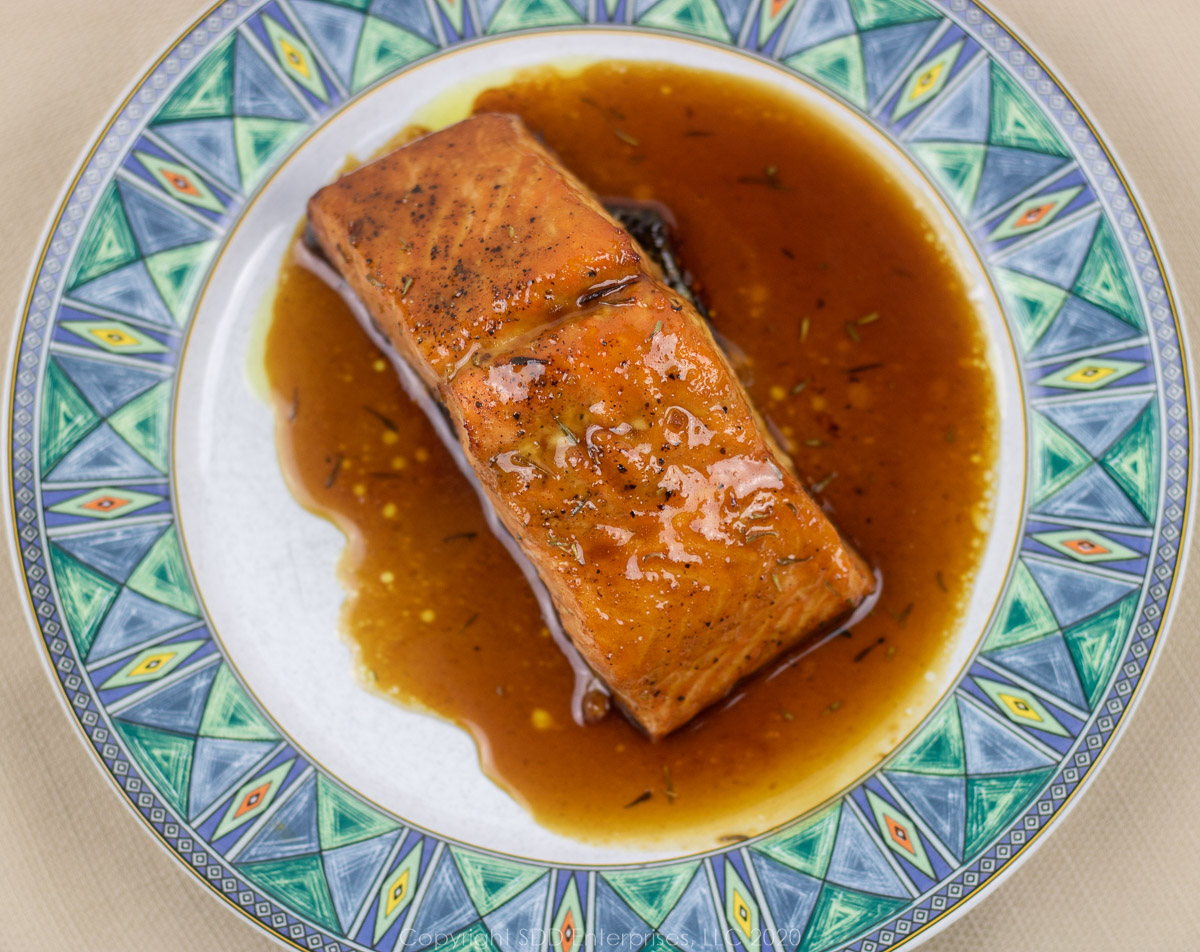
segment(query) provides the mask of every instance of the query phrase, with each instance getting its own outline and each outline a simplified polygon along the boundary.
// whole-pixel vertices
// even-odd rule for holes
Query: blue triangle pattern
[[[670,913],[659,927],[660,934],[670,937],[671,944],[686,952],[711,952],[714,948],[714,939],[719,935],[720,927],[706,875],[701,867]]]
[[[862,35],[861,39],[869,102],[874,103],[900,74],[923,43],[938,26],[938,20],[927,20],[870,30]]]
[[[820,880],[791,869],[756,853],[751,859],[767,905],[771,911],[782,947],[781,952],[795,952],[815,905],[821,884]]]
[[[826,881],[854,890],[892,897],[908,898],[909,894],[901,880],[883,854],[880,847],[848,803],[843,802],[837,836],[826,874]]]
[[[1041,279],[1057,287],[1069,288],[1075,283],[1091,245],[1100,215],[1098,211],[1019,246],[1019,250],[1004,258],[1004,266]]]
[[[104,361],[62,354],[54,358],[80,392],[101,415],[107,416],[166,378],[161,374],[126,365],[119,365]]]
[[[236,115],[302,121],[307,120],[307,114],[291,94],[286,86],[257,54],[245,38],[238,35],[235,48],[234,89],[234,110]]]
[[[990,72],[985,61],[973,70],[958,87],[947,93],[927,111],[913,138],[919,141],[951,141],[986,142],[990,126]]]
[[[1014,731],[1009,730],[960,697],[958,705],[964,740],[966,767],[969,774],[1013,773],[1050,765],[1052,761],[1028,743]]]
[[[847,0],[807,0],[779,55],[781,59],[836,38],[854,33],[856,26]]]
[[[322,852],[322,862],[337,916],[344,931],[349,929],[356,914],[367,898],[376,877],[400,833],[396,831],[386,835]]]
[[[241,185],[232,120],[227,118],[219,118],[168,123],[154,126],[154,131],[177,150],[228,188],[239,191]]]
[[[353,69],[358,41],[366,19],[357,12],[315,0],[293,0],[291,5],[301,23],[307,30],[334,72],[346,87],[351,86]]]
[[[214,238],[213,233],[204,226],[124,181],[118,181],[117,188],[128,220],[142,255],[149,256],[161,251]]]
[[[1095,520],[1100,513],[1102,521],[1123,525],[1144,525],[1146,520],[1122,490],[1100,465],[1093,465],[1069,483],[1060,491],[1037,507],[1041,514]]]
[[[543,876],[521,893],[485,917],[484,921],[502,952],[537,952],[541,944],[541,935],[547,898],[547,877]]]
[[[928,775],[903,772],[888,772],[886,776],[917,814],[952,853],[958,858],[962,858],[965,839],[966,807],[966,777]]]
[[[1040,412],[1073,438],[1093,457],[1099,458],[1137,418],[1153,398],[1151,394],[1136,394],[1113,399],[1052,404],[1041,407]]]
[[[737,37],[743,19],[749,6],[748,0],[716,0],[717,5],[721,12],[731,35]]]
[[[116,581],[124,582],[152,545],[165,530],[165,524],[119,526],[112,529],[75,536],[64,536],[55,540],[55,544],[85,564],[98,570]]]
[[[602,878],[597,877],[596,883],[594,928],[597,934],[605,937],[605,948],[618,952],[637,952],[650,938],[652,930],[640,917],[636,915]],[[611,944],[614,939],[619,940],[615,945]]]
[[[972,211],[975,216],[984,215],[1008,199],[1014,197],[1069,162],[1060,157],[1021,149],[993,146],[988,148]]]
[[[105,618],[89,651],[89,658],[99,659],[134,646],[194,621],[194,617],[149,599],[128,589],[122,589]]]
[[[1078,297],[1070,295],[1047,331],[1030,352],[1031,359],[1040,359],[1093,348],[1137,337],[1140,333],[1137,329],[1106,311]]]
[[[408,0],[371,0],[369,13],[394,24],[429,41],[431,44],[438,45],[438,40],[432,24],[422,4],[413,3]],[[484,22],[491,22],[489,17]]]
[[[481,21],[484,25],[490,25],[496,14],[504,4],[505,0],[477,0]]]
[[[252,741],[199,737],[195,743],[188,800],[188,819],[194,818],[224,793],[271,750],[276,745],[272,740]]]
[[[175,323],[142,261],[137,261],[123,267],[107,273],[73,290],[70,297],[86,303],[125,315],[136,317],[158,325],[174,327]]]
[[[319,851],[319,845],[316,794],[316,775],[312,774],[276,810],[237,858],[238,864],[265,860],[280,859]]]
[[[105,480],[146,477],[161,477],[161,473],[129,446],[108,424],[104,422],[70,450],[46,477],[47,482],[85,480]]]
[[[477,919],[478,915],[462,882],[450,852],[446,849],[441,857],[437,867],[433,874],[413,926],[413,935],[433,937],[451,935]]]
[[[198,731],[210,687],[218,669],[219,664],[209,664],[187,677],[168,686],[133,705],[121,713],[121,719],[145,725],[187,734],[194,734]]]
[[[1102,610],[1127,595],[1138,586],[1134,583],[1121,581],[1075,569],[1071,565],[1030,560],[1025,560],[1025,564],[1044,595],[1061,627],[1066,628]]]
[[[1018,675],[1065,701],[1085,709],[1087,704],[1080,680],[1064,638],[1060,632],[1047,637],[990,653],[989,657]]]

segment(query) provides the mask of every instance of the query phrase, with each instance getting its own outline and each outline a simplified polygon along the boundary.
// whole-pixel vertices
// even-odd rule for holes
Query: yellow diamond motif
[[[123,331],[113,328],[93,328],[91,333],[105,343],[112,347],[129,347],[139,345],[142,341]]]
[[[945,63],[939,61],[916,79],[909,96],[910,101],[916,100],[925,94],[935,86],[941,74],[945,68]]]
[[[407,895],[408,891],[409,871],[406,867],[397,878],[391,883],[387,893],[387,897],[384,914],[386,916],[390,916]]]
[[[1115,368],[1100,366],[1088,365],[1072,373],[1064,378],[1068,383],[1095,383],[1115,373]]]
[[[1036,710],[1023,699],[1001,692],[998,697],[1015,716],[1031,721],[1040,723],[1044,720]]]
[[[307,59],[301,50],[282,37],[279,41],[279,46],[286,62],[293,70],[303,77],[308,78],[312,75],[308,65]]]
[[[746,937],[750,939],[750,934],[752,915],[751,911],[740,892],[735,889],[733,892],[733,903],[734,921]]]
[[[139,664],[128,672],[128,677],[141,677],[155,672],[172,660],[176,655],[176,651],[164,651],[144,658]]]

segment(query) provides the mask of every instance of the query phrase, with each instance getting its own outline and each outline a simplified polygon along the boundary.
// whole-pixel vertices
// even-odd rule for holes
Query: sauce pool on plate
[[[907,188],[854,138],[804,103],[762,85],[721,75],[656,64],[599,63],[572,75],[536,69],[477,96],[474,110],[516,113],[600,196],[662,202],[676,218],[676,251],[750,395],[794,459],[803,479],[843,532],[882,573],[884,592],[874,611],[850,631],[774,666],[739,686],[732,698],[656,744],[617,714],[584,728],[571,719],[572,670],[551,639],[521,572],[487,528],[474,492],[341,300],[314,276],[290,262],[283,267],[265,354],[280,455],[290,487],[306,507],[338,524],[349,540],[338,574],[348,593],[341,623],[364,679],[379,692],[462,725],[475,738],[484,770],[549,829],[595,842],[715,844],[753,835],[811,808],[870,768],[922,719],[937,698],[985,540],[995,453],[996,409],[983,332],[960,271]]]

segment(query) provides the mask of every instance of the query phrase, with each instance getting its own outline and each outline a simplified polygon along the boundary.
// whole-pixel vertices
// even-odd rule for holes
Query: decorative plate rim
[[[910,871],[903,880],[913,893],[911,899],[902,904],[895,911],[871,922],[864,921],[863,928],[839,937],[831,948],[853,948],[862,951],[897,947],[917,936],[932,934],[955,915],[1015,869],[1016,865],[1028,855],[1029,846],[1073,806],[1081,789],[1083,789],[1090,781],[1105,758],[1142,695],[1141,687],[1149,676],[1160,654],[1160,644],[1172,621],[1176,600],[1173,596],[1185,577],[1189,552],[1185,543],[1194,531],[1195,507],[1192,505],[1195,488],[1193,478],[1195,456],[1191,433],[1194,394],[1192,393],[1191,378],[1188,367],[1187,330],[1182,320],[1177,300],[1172,292],[1173,277],[1166,261],[1158,249],[1158,242],[1155,240],[1155,232],[1144,209],[1143,209],[1140,195],[1106,145],[1098,125],[1084,112],[1072,90],[1049,69],[1044,58],[1028,43],[1011,31],[984,5],[971,0],[928,0],[930,4],[942,18],[947,28],[959,27],[965,40],[971,39],[980,47],[979,55],[986,55],[987,65],[977,67],[978,70],[991,67],[996,62],[997,39],[1007,39],[1010,51],[1033,59],[1029,67],[1037,75],[1017,80],[1020,87],[1029,96],[1035,78],[1046,84],[1051,90],[1057,90],[1069,106],[1069,115],[1073,115],[1076,121],[1082,121],[1087,133],[1079,141],[1081,145],[1068,153],[1068,159],[1065,167],[1072,170],[1078,164],[1085,186],[1094,186],[1093,176],[1084,171],[1085,162],[1080,154],[1084,142],[1090,136],[1089,146],[1095,148],[1100,162],[1107,164],[1107,172],[1114,176],[1118,184],[1113,190],[1119,199],[1121,189],[1131,201],[1126,202],[1140,226],[1141,240],[1145,242],[1151,255],[1156,273],[1161,282],[1162,297],[1165,297],[1166,312],[1173,326],[1168,329],[1165,335],[1160,330],[1160,340],[1152,340],[1156,322],[1150,319],[1150,314],[1143,315],[1145,322],[1148,341],[1146,347],[1150,354],[1150,365],[1155,370],[1154,387],[1147,407],[1156,407],[1159,401],[1165,402],[1163,376],[1164,368],[1178,365],[1178,372],[1173,379],[1174,385],[1182,388],[1182,401],[1177,398],[1174,407],[1183,407],[1185,419],[1182,434],[1173,445],[1184,448],[1180,456],[1176,457],[1176,468],[1182,459],[1182,474],[1175,480],[1185,487],[1182,492],[1176,495],[1174,507],[1178,509],[1182,505],[1178,518],[1172,518],[1179,528],[1178,535],[1172,544],[1175,553],[1156,563],[1161,566],[1172,563],[1174,567],[1158,578],[1170,579],[1170,587],[1154,600],[1162,602],[1150,630],[1140,641],[1132,636],[1134,624],[1146,606],[1141,603],[1147,587],[1152,583],[1148,579],[1136,589],[1138,615],[1131,620],[1129,636],[1120,638],[1121,653],[1114,664],[1119,665],[1122,659],[1128,658],[1126,652],[1136,645],[1144,648],[1143,641],[1149,641],[1150,645],[1137,658],[1142,663],[1124,682],[1128,685],[1119,705],[1110,708],[1117,715],[1115,720],[1102,716],[1098,700],[1094,706],[1081,706],[1086,716],[1081,720],[1081,727],[1072,735],[1072,742],[1067,753],[1083,750],[1083,739],[1088,734],[1088,745],[1095,755],[1090,757],[1069,790],[1064,787],[1065,795],[1055,798],[1056,804],[1045,812],[1045,820],[1030,826],[1031,835],[1023,836],[1016,848],[999,864],[993,862],[990,870],[980,873],[980,862],[990,851],[994,851],[999,837],[1013,832],[1022,816],[1028,816],[1041,801],[1042,792],[1036,794],[1005,822],[1006,826],[988,840],[990,847],[986,847],[971,859],[970,851],[963,852],[963,859],[957,859],[958,867],[949,866],[950,872],[940,878],[931,877],[931,881],[935,883],[933,889],[912,890],[912,883],[915,878]],[[59,684],[61,697],[87,746],[94,752],[98,765],[122,793],[121,799],[142,819],[160,842],[190,870],[209,885],[232,906],[288,944],[295,945],[297,948],[315,948],[321,945],[322,947],[332,947],[328,943],[348,940],[352,945],[356,940],[351,933],[340,939],[336,930],[329,930],[317,924],[316,927],[292,915],[292,910],[285,905],[274,906],[269,893],[256,897],[250,906],[260,907],[264,905],[273,907],[270,914],[257,914],[244,902],[240,903],[231,893],[256,891],[244,882],[235,883],[240,889],[231,889],[224,882],[216,882],[211,874],[207,878],[182,855],[185,851],[178,845],[178,840],[185,837],[175,837],[175,845],[170,842],[171,836],[163,831],[165,826],[170,826],[170,817],[166,821],[153,819],[152,810],[162,813],[161,806],[155,808],[139,803],[149,794],[134,798],[141,788],[137,775],[140,765],[137,760],[132,760],[133,772],[119,770],[117,765],[122,763],[122,755],[127,753],[126,745],[107,744],[107,734],[110,733],[104,724],[115,729],[111,733],[116,736],[115,727],[104,709],[99,721],[92,721],[90,725],[85,719],[99,695],[99,684],[89,684],[85,693],[89,703],[78,704],[78,687],[71,688],[71,656],[67,643],[71,641],[71,635],[64,633],[62,638],[57,637],[61,630],[47,632],[45,619],[52,619],[58,596],[43,584],[40,577],[31,571],[31,566],[37,566],[39,560],[26,558],[26,551],[22,551],[19,506],[28,508],[29,502],[21,498],[22,487],[18,489],[18,468],[22,462],[17,458],[30,439],[22,443],[23,427],[32,433],[32,424],[27,426],[17,419],[30,405],[37,406],[37,397],[22,403],[18,395],[18,382],[21,375],[21,366],[30,362],[24,359],[33,355],[38,372],[37,374],[38,385],[42,385],[43,368],[49,364],[49,343],[40,339],[31,346],[27,340],[27,331],[30,330],[31,314],[35,311],[39,288],[47,278],[47,262],[55,263],[50,256],[55,245],[55,238],[66,217],[71,199],[78,194],[86,173],[94,172],[94,168],[90,168],[97,157],[108,154],[101,150],[110,139],[110,133],[122,121],[122,117],[139,92],[144,92],[147,89],[147,84],[158,78],[158,71],[173,53],[215,19],[220,21],[211,32],[212,35],[206,36],[196,58],[199,61],[216,46],[235,34],[240,27],[257,15],[261,19],[271,0],[237,0],[237,3],[217,3],[179,35],[177,39],[155,58],[129,87],[107,118],[100,124],[89,146],[81,152],[77,170],[56,199],[56,206],[40,239],[37,252],[26,278],[27,292],[18,303],[18,320],[15,329],[8,367],[12,368],[11,384],[6,394],[6,418],[10,421],[9,439],[4,440],[3,452],[10,478],[5,481],[5,491],[11,507],[13,534],[10,537],[15,566],[18,568],[25,597],[21,600],[42,645],[44,660],[51,677]],[[762,904],[762,910],[770,913],[767,904],[763,903],[763,892],[755,868],[740,844],[720,849],[709,850],[706,852],[695,854],[700,865],[699,872],[694,871],[694,882],[691,878],[684,886],[689,890],[707,873],[707,881],[702,885],[711,887],[711,902],[720,906],[716,861],[723,857],[727,860],[719,875],[724,884],[724,892],[726,894],[726,901],[728,903],[730,894],[749,901],[756,923],[760,913],[758,906]],[[583,881],[579,879],[581,869],[592,871],[587,873],[587,883],[595,890],[595,879],[601,872],[611,868],[619,868],[625,866],[663,867],[694,861],[691,855],[681,860],[666,860],[646,864],[616,864],[616,867],[593,864],[581,867],[565,863],[538,863],[540,879],[548,879],[550,890],[546,903],[546,923],[549,924],[549,906],[565,907],[577,880],[582,889]],[[435,865],[440,876],[441,865],[451,862],[442,855],[445,844],[435,845],[432,850],[426,850],[423,856],[419,851],[423,849],[426,837],[415,834],[413,826],[404,822],[404,828],[398,833],[395,852],[383,865],[377,876],[387,875],[389,865],[394,872],[409,861],[409,856],[415,851],[426,883],[435,874]],[[781,42],[779,36],[793,29],[804,0],[794,0],[793,3],[780,5],[787,8],[780,18],[771,28],[776,32],[774,37],[766,46]],[[943,890],[952,879],[962,880],[964,873],[974,876],[974,882],[968,881],[966,889],[961,889],[957,897],[941,906],[930,905],[929,900],[935,891]],[[730,934],[724,937],[725,949],[736,952],[739,948],[747,949],[747,952],[758,952],[740,939],[731,942],[732,928],[738,924],[734,921],[733,914],[727,911],[728,927],[722,922],[719,912],[713,922]],[[1161,542],[1161,537],[1159,536],[1167,504],[1164,497],[1158,499],[1152,517],[1147,517],[1150,542]],[[1094,199],[1099,210],[1097,231],[1107,223],[1111,227],[1111,219],[1115,217],[1112,194],[1107,199],[1096,189]],[[733,48],[743,53],[750,53],[751,55],[759,54],[759,50],[740,49],[741,39],[748,37],[755,21],[755,10],[761,5],[755,0],[749,6],[741,32],[745,35],[739,39],[738,37],[732,37]],[[876,800],[890,800],[883,807],[899,812],[903,815],[904,797],[896,797],[893,789],[891,797],[881,797],[873,791],[861,798],[865,803],[868,795]],[[592,19],[573,25],[582,31],[592,25],[631,29],[639,28],[634,22],[592,21]],[[852,808],[845,805],[851,799],[851,793],[842,792],[832,808],[857,810],[864,822],[871,815],[861,803]],[[364,91],[387,81],[393,73],[385,74],[364,86],[351,92],[349,81],[345,93],[348,102]],[[257,192],[256,185],[245,191],[245,204],[231,211],[230,227],[235,227],[246,205]],[[430,56],[437,56],[442,50],[472,38],[454,36],[430,49]],[[43,547],[42,555],[44,556],[41,561],[49,565],[48,551],[49,537],[45,535],[44,523],[41,522],[41,511],[35,521],[42,528],[38,539]],[[1164,451],[1171,441],[1166,438],[1167,419],[1153,421],[1162,427],[1154,433]],[[1062,769],[1068,760],[1054,762],[1054,769],[1047,780],[1045,787],[1062,778]],[[116,153],[116,165],[128,157],[130,150],[119,143],[110,149]],[[111,188],[117,179],[106,172],[97,177],[96,185]],[[1171,346],[1170,331],[1172,331],[1177,342],[1171,364],[1163,354],[1163,348]],[[328,85],[333,72],[322,72],[325,61],[318,56],[317,73]],[[1118,256],[1127,249],[1130,241],[1119,233],[1113,237],[1118,244]],[[284,19],[293,30],[298,22],[289,5],[281,6],[290,19]],[[594,892],[588,892],[588,925],[595,914]],[[163,91],[163,97],[178,90],[179,83],[172,84],[164,81],[159,88]],[[376,943],[399,922],[406,918],[402,909],[383,934],[376,936]],[[129,136],[130,148],[140,132],[148,128],[149,120],[134,128],[133,134]],[[906,60],[905,70],[912,69],[914,78],[916,69],[927,64],[915,59]],[[1093,732],[1098,720],[1108,719],[1110,726],[1103,734]],[[1146,577],[1155,564],[1156,551],[1147,552]],[[224,861],[226,867],[225,879],[237,879],[238,873],[234,872],[232,862]],[[1161,463],[1160,483],[1169,484],[1169,480],[1166,480],[1168,463],[1164,458]],[[927,907],[928,914],[923,918],[914,920],[911,915],[918,907]],[[774,926],[768,926],[765,934],[773,945],[778,941]],[[359,912],[359,919],[372,909],[370,894]],[[920,840],[922,833],[928,833],[921,825],[923,821],[920,819],[913,825],[917,838]],[[514,28],[522,33],[533,33],[533,32],[545,32],[547,27]],[[1133,280],[1138,281],[1138,290],[1145,292],[1152,279],[1138,280],[1136,273]],[[177,518],[173,499],[167,500],[172,525]],[[1022,402],[1028,420],[1033,412],[1029,396]],[[253,779],[258,775],[258,779],[261,779],[266,768],[257,766],[248,776]],[[1120,668],[1115,667],[1105,683],[1110,683],[1119,678]],[[1024,508],[1021,518],[1023,527],[1031,516],[1030,508]],[[1006,64],[1010,77],[1015,69],[1015,60],[1011,56]],[[305,780],[294,780],[286,796],[290,795]],[[806,930],[817,915],[812,910],[803,925]],[[593,14],[598,6],[597,0],[590,0],[587,13]],[[304,141],[312,130],[306,128],[293,146]],[[430,18],[435,17],[435,0],[428,0]],[[957,684],[947,694],[952,697],[959,684],[967,676],[961,672]],[[866,790],[866,783],[874,773],[859,781],[854,785]],[[1045,700],[1045,692],[1030,691],[1032,698]],[[168,468],[161,480],[170,483],[174,477]],[[1044,115],[1046,106],[1040,97],[1033,97]],[[710,43],[702,37],[683,34],[687,39]],[[1013,556],[1015,562],[1022,549],[1019,538]],[[406,929],[418,918],[416,912],[409,915]],[[53,301],[53,305],[44,309],[52,311],[61,306],[61,300]],[[163,376],[164,381],[171,381],[171,388],[177,392],[171,374]],[[478,6],[470,6],[471,16],[478,17]],[[64,643],[64,650],[55,651],[54,642]],[[904,870],[894,858],[889,858],[890,864]],[[223,666],[220,661],[209,665],[215,670]],[[1052,215],[1067,207],[1069,202],[1064,202]],[[417,835],[416,848],[409,842],[412,836]],[[469,847],[482,853],[492,852],[479,847]],[[733,853],[745,854],[738,860],[731,859]],[[715,44],[721,48],[730,48],[729,42]],[[66,253],[77,249],[71,249],[71,242],[65,243]],[[828,880],[823,880],[823,885],[820,888],[825,890],[831,883]],[[152,783],[148,785],[155,794],[161,793]],[[656,32],[664,32],[670,35],[671,33],[678,35],[678,31],[655,30]],[[146,322],[141,322],[133,326],[147,329]],[[1010,687],[1020,687],[1018,682],[1005,682]],[[291,153],[292,148],[285,149],[279,158]],[[205,624],[203,615],[194,630]],[[179,71],[185,77],[189,75],[187,67]],[[427,838],[445,840],[436,833]],[[280,735],[284,743],[290,743],[281,730]],[[907,73],[895,78],[894,83],[899,83]],[[739,883],[746,897],[736,892]],[[613,4],[618,11],[625,0]],[[45,594],[38,596],[38,588],[46,589]],[[105,736],[97,737],[97,730],[105,731]],[[901,4],[910,0],[887,0]],[[74,691],[77,703],[72,707],[72,697]],[[914,56],[933,52],[929,51],[918,51]],[[928,99],[935,100],[941,88]],[[182,325],[185,340],[188,325]],[[1089,739],[1094,736],[1098,741],[1094,746]],[[782,67],[782,56],[774,61]],[[578,909],[581,896],[574,897]],[[479,921],[482,922],[483,909],[479,909]],[[441,21],[437,22],[438,32],[443,29]],[[960,64],[951,61],[949,70]],[[309,39],[309,34],[303,32],[301,39]],[[284,920],[282,925],[277,921],[280,914]],[[370,940],[363,947],[374,947]],[[752,886],[748,886],[744,879],[752,880]],[[1066,629],[1070,626],[1061,622],[1060,627]],[[1149,301],[1142,302],[1149,311]],[[282,775],[280,786],[287,782]],[[190,828],[184,823],[185,832],[190,832]],[[447,19],[444,26],[453,27]],[[1175,418],[1176,427],[1180,426],[1178,417]],[[406,852],[402,860],[398,852]],[[477,36],[474,40],[483,40],[485,37]],[[1025,366],[1022,364],[1020,373],[1023,375]],[[978,660],[978,650],[972,660]],[[61,659],[55,664],[55,654]],[[909,914],[908,921],[903,918],[905,913]],[[223,799],[230,791],[220,794]],[[992,215],[995,211],[994,207],[987,215]],[[187,811],[180,811],[186,819]],[[907,928],[899,926],[907,921]],[[1015,43],[1016,50],[1012,51],[1011,45]],[[156,803],[154,795],[148,798]],[[213,860],[219,859],[213,851]],[[138,782],[138,786],[133,786],[131,781]],[[228,235],[220,232],[222,239]],[[976,248],[982,257],[982,249]],[[1146,605],[1154,605],[1147,599]],[[106,753],[112,747],[113,754]],[[306,944],[298,944],[302,938]],[[989,268],[989,279],[992,278],[991,270]],[[311,58],[312,52],[305,48]],[[58,299],[57,292],[51,296]],[[1092,173],[1099,174],[1095,167]],[[1002,676],[1012,672],[1001,672]],[[922,102],[920,108],[929,102]],[[172,531],[169,527],[164,534]],[[50,605],[48,612],[44,606]],[[39,614],[44,618],[39,622]],[[209,849],[208,844],[204,844],[205,849]],[[423,61],[425,56],[416,59]],[[935,842],[932,836],[928,841]],[[419,904],[420,896],[414,905]],[[153,111],[148,109],[147,116]],[[1032,454],[1032,445],[1028,451]],[[130,761],[125,761],[127,768]],[[556,891],[561,894],[556,898]],[[149,643],[156,644],[153,639]],[[733,886],[730,883],[736,880]],[[405,847],[405,850],[401,850],[401,847]]]

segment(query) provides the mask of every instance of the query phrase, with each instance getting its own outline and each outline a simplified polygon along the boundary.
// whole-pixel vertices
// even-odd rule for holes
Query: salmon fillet
[[[802,488],[790,459],[776,446],[695,308],[662,281],[658,270],[588,192],[513,116],[481,115],[419,140],[322,188],[309,202],[310,227],[326,255],[359,296],[377,328],[416,371],[448,412],[459,440],[500,520],[538,571],[577,650],[629,715],[655,739],[664,736],[728,693],[737,681],[847,614],[875,588],[873,574]]]

